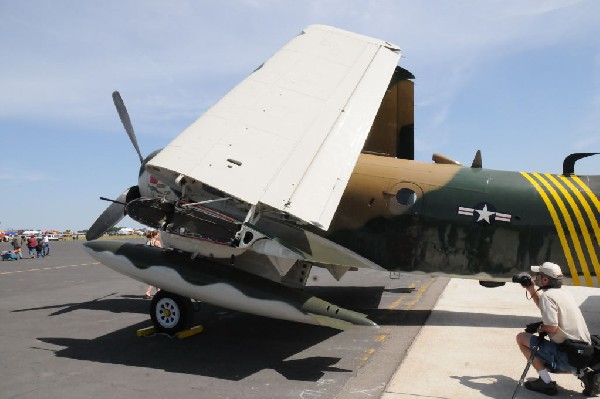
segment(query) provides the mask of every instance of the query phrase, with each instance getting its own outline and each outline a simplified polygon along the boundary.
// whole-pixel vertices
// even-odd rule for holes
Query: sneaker
[[[549,383],[545,383],[540,377],[536,380],[530,381],[525,382],[524,386],[529,390],[535,391],[549,395],[557,395],[557,388],[556,382],[553,381]]]
[[[592,397],[598,395],[600,392],[600,375],[596,375],[594,371],[588,368],[580,379],[584,385],[583,395]]]

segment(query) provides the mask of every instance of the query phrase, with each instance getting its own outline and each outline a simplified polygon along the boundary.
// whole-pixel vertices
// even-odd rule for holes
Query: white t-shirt
[[[550,339],[558,345],[567,339],[578,340],[591,343],[591,337],[587,325],[579,307],[570,293],[562,288],[552,288],[544,291],[539,291],[540,295],[539,305],[541,312],[543,324],[550,326],[558,326],[558,331],[549,335]]]

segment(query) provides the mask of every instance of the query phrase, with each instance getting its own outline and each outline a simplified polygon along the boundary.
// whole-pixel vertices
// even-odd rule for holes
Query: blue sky
[[[434,151],[469,165],[477,149],[482,149],[484,168],[561,173],[562,159],[571,152],[600,152],[600,1],[556,0],[552,1],[492,0],[472,1],[334,0],[158,1],[0,0],[0,136],[4,145],[0,161],[0,228],[77,230],[89,227],[107,204],[99,196],[115,197],[137,181],[138,159],[122,127],[111,98],[112,91],[119,90],[128,108],[143,155],[164,146],[266,59],[309,24],[327,24],[389,41],[402,47],[401,65],[416,75],[415,102],[416,160],[429,161]],[[600,155],[578,162],[579,174],[600,174]],[[137,226],[126,218],[120,226]]]

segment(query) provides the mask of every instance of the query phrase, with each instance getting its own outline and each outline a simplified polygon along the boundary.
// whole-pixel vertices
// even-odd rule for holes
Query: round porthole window
[[[417,195],[413,190],[406,188],[401,188],[396,194],[396,199],[398,203],[402,205],[409,206],[414,205],[417,199]]]

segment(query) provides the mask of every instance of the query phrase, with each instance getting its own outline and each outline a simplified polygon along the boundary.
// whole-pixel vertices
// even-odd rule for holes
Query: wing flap
[[[182,175],[216,188],[249,204],[265,204],[324,229],[328,227],[374,119],[399,58],[399,49],[383,41],[324,26],[310,26],[237,86],[161,151],[148,165],[154,175],[169,185],[174,185],[178,176]]]

